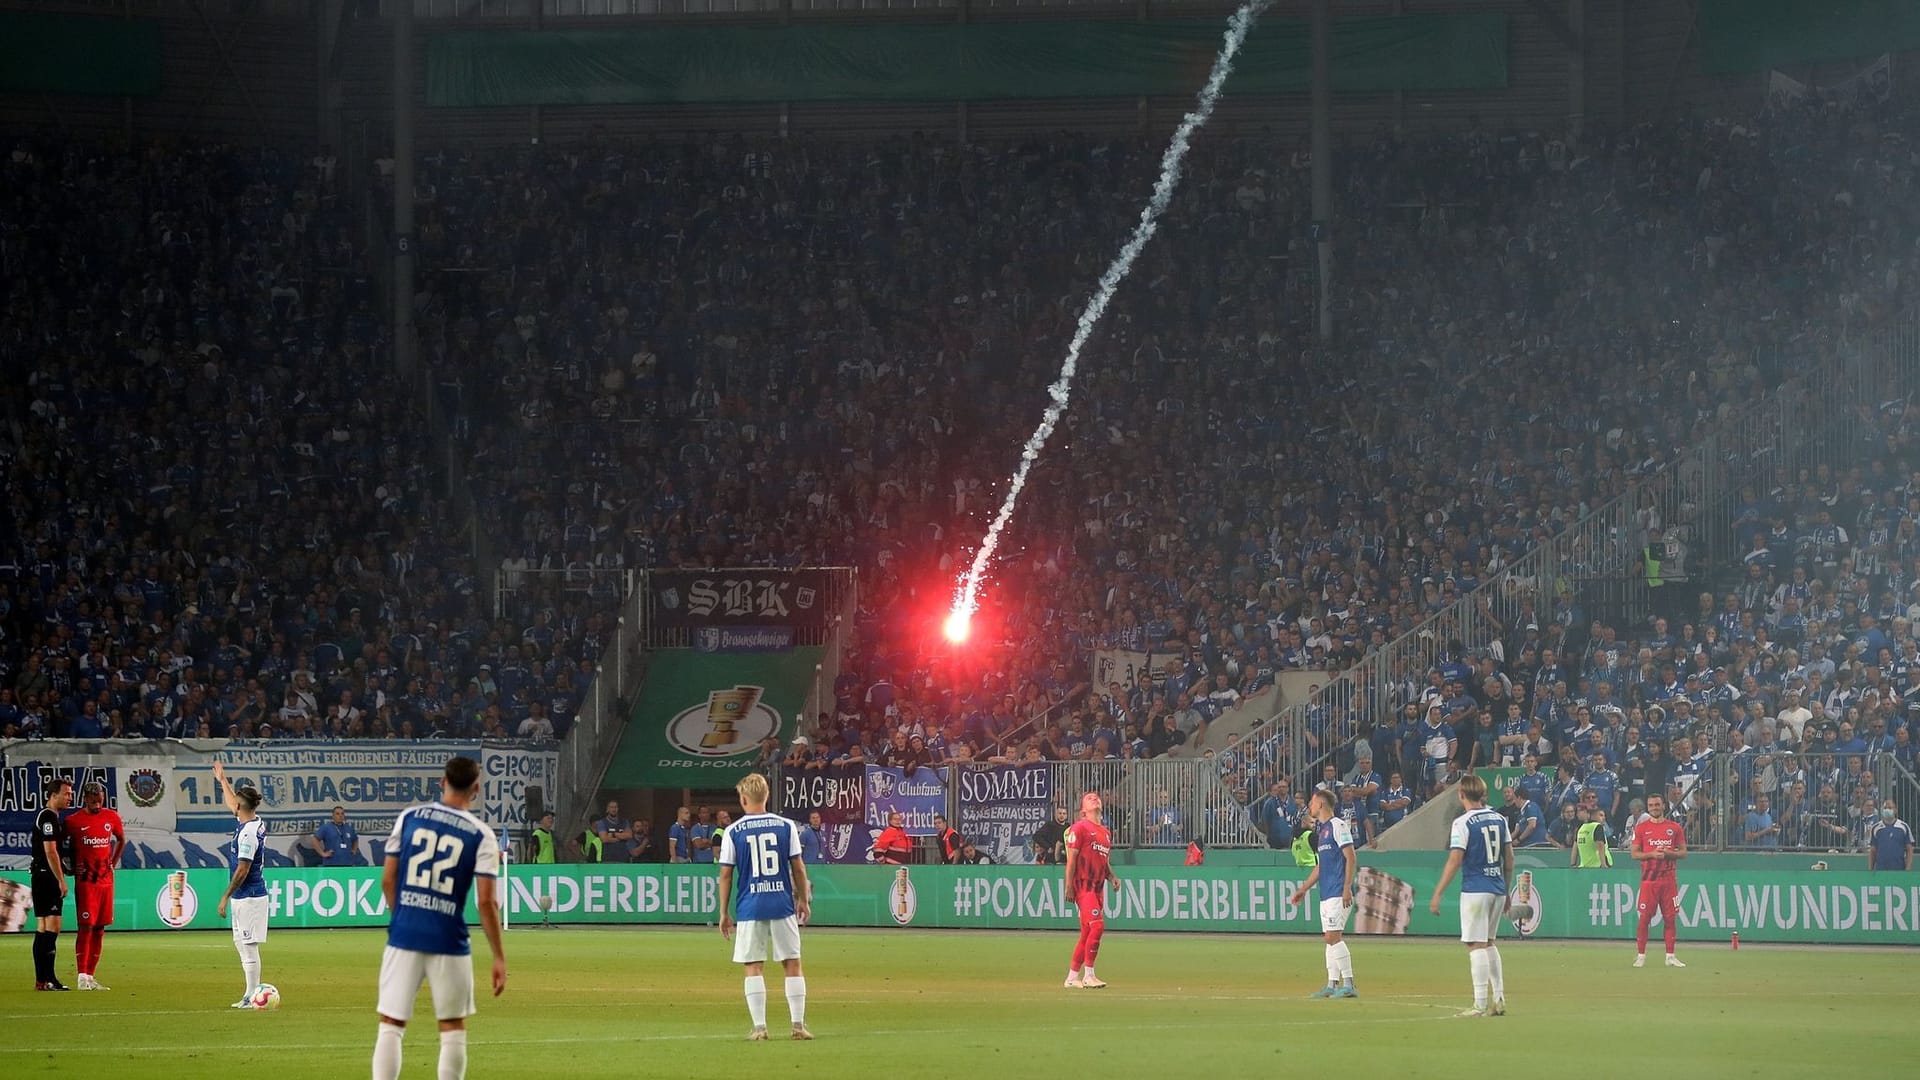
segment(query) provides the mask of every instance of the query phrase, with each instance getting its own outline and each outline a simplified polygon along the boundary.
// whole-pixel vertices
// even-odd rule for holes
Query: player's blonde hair
[[[736,784],[736,791],[743,805],[765,805],[769,799],[770,789],[769,782],[763,774],[753,773],[745,777]]]
[[[1462,777],[1458,783],[1458,796],[1463,801],[1469,800],[1483,804],[1487,801],[1488,791],[1485,780],[1477,774],[1469,773]]]

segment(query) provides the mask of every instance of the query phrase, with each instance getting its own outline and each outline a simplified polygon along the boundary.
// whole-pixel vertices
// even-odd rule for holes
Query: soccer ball
[[[251,990],[248,996],[248,1002],[253,1008],[261,1010],[273,1010],[278,1009],[281,1003],[281,995],[277,988],[271,984],[263,983]]]

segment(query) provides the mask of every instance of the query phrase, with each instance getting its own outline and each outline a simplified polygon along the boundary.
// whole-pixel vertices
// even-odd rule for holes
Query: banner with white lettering
[[[1911,875],[1857,871],[1751,870],[1684,873],[1675,913],[1682,942],[1724,944],[1735,931],[1747,942],[1920,946],[1920,886]],[[1056,867],[914,866],[900,868],[825,866],[812,873],[813,925],[1071,930],[1077,915]],[[1276,865],[1260,867],[1128,867],[1119,885],[1106,891],[1108,924],[1118,930],[1319,934],[1318,905],[1291,899],[1307,870]],[[711,867],[655,865],[514,865],[500,886],[514,923],[711,924],[717,914],[718,888]],[[1515,887],[1526,890],[1525,919],[1503,918],[1502,936],[1623,941],[1638,914],[1633,866],[1594,871],[1555,867],[1527,871]],[[387,924],[377,866],[283,870],[267,874],[272,927],[373,927]],[[217,866],[180,871],[124,869],[116,878],[116,930],[231,929],[215,909],[229,875]],[[1458,935],[1458,891],[1444,893],[1438,915],[1416,901],[1433,893],[1439,870],[1428,865],[1394,874],[1366,865],[1363,853],[1351,933],[1451,937]],[[7,870],[0,881],[25,881],[25,871]]]
[[[1094,651],[1091,676],[1091,688],[1104,700],[1110,700],[1116,691],[1124,694],[1136,685],[1141,674],[1148,675],[1156,686],[1164,683],[1168,674],[1169,665],[1178,661],[1178,654],[1162,651],[1154,652],[1123,649],[1099,649]]]
[[[975,767],[958,769],[955,779],[958,797],[955,828],[998,864],[1034,863],[1034,853],[1029,845],[1035,832],[1051,818],[1053,798],[1053,774],[1050,766],[1044,765]]]
[[[739,569],[700,571],[657,570],[649,572],[650,610],[654,625],[662,627],[824,627],[835,613],[830,608],[829,573],[819,570]]]
[[[821,818],[821,852],[823,861],[833,863],[863,863],[871,840],[864,826],[865,765],[839,765],[818,769],[781,769],[779,776],[778,807],[783,815],[806,827],[816,812]],[[855,845],[856,835],[862,842]]]
[[[903,817],[902,827],[911,836],[932,836],[936,834],[934,816],[945,814],[947,769],[920,767],[909,773],[900,769],[869,765],[865,767],[864,818],[871,835],[867,843],[888,825],[890,815],[897,813]]]
[[[505,826],[516,839],[523,836],[538,822],[528,820],[528,789],[539,788],[543,807],[553,809],[558,778],[558,751],[554,748],[534,748],[507,744],[489,743],[482,747],[483,806],[479,810],[483,821],[498,828]]]
[[[74,806],[80,806],[80,789],[94,780],[106,787],[106,805],[120,813],[131,842],[159,843],[172,835],[177,827],[172,771],[176,744],[87,740],[47,740],[11,743],[0,756],[7,769],[0,779],[0,866],[25,865],[31,850],[25,846],[25,835],[44,798],[43,779],[54,776],[75,780]]]
[[[445,763],[451,755],[467,756],[485,764],[482,746],[473,741],[445,740],[404,743],[353,743],[310,741],[278,741],[262,743],[228,743],[219,753],[230,783],[255,786],[264,796],[259,812],[273,834],[306,835],[328,819],[334,805],[342,806],[362,837],[385,836],[400,811],[411,804],[438,800]],[[178,828],[188,833],[230,830],[234,824],[211,770],[212,754],[176,759],[174,770]]]
[[[116,769],[107,767],[52,765],[36,760],[10,760],[0,767],[0,868],[25,869],[31,860],[33,820],[45,805],[47,793],[56,779],[71,780],[76,790],[96,780],[107,788],[111,806],[118,779]]]

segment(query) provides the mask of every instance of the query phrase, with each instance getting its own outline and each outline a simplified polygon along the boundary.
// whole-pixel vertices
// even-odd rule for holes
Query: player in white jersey
[[[225,918],[231,906],[233,939],[241,960],[245,985],[240,999],[230,1007],[250,1010],[253,989],[261,984],[261,947],[267,936],[270,899],[262,870],[266,853],[266,823],[255,813],[262,798],[258,790],[248,785],[235,789],[225,776],[222,764],[217,759],[212,765],[214,777],[221,787],[224,803],[239,821],[227,854],[234,873],[216,908],[217,915]]]
[[[395,1080],[401,1069],[403,1035],[422,981],[429,985],[440,1033],[439,1080],[462,1080],[467,1059],[466,1020],[475,1010],[471,948],[464,913],[469,892],[476,892],[479,919],[492,953],[491,983],[495,997],[505,991],[507,976],[495,886],[501,854],[493,831],[469,811],[480,792],[479,764],[474,759],[455,755],[444,768],[441,801],[409,807],[399,815],[386,842],[382,889],[391,917],[378,988],[378,1032],[372,1060],[373,1080]]]
[[[806,982],[801,968],[799,927],[809,919],[809,891],[798,824],[788,818],[767,813],[769,786],[765,777],[755,772],[735,785],[745,814],[722,833],[719,854],[720,931],[724,937],[733,937],[737,918],[738,936],[734,944],[734,961],[745,966],[745,992],[752,1024],[749,1040],[767,1040],[764,965],[770,954],[783,965],[793,1040],[813,1039],[805,1023]]]
[[[1292,902],[1298,904],[1312,888],[1318,885],[1328,984],[1308,996],[1315,999],[1357,999],[1350,949],[1343,937],[1344,928],[1353,909],[1353,895],[1357,877],[1357,853],[1352,832],[1346,821],[1339,817],[1334,794],[1324,787],[1315,791],[1308,801],[1308,820],[1314,831],[1317,862],[1307,878],[1292,894]]]
[[[1461,939],[1467,948],[1474,995],[1473,1007],[1458,1014],[1463,1017],[1505,1016],[1504,971],[1496,942],[1498,925],[1509,904],[1508,882],[1512,879],[1513,857],[1510,832],[1506,818],[1486,805],[1487,791],[1484,779],[1469,772],[1458,784],[1457,792],[1465,811],[1452,822],[1449,857],[1429,903],[1430,912],[1438,916],[1444,893],[1456,874],[1461,874]]]

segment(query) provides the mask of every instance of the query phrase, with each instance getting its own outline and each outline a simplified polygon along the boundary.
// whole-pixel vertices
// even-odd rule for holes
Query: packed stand
[[[1449,642],[1437,666],[1348,709],[1318,706],[1306,712],[1308,746],[1335,749],[1317,782],[1335,790],[1349,816],[1371,831],[1398,820],[1403,791],[1417,804],[1473,767],[1525,767],[1504,796],[1521,843],[1570,848],[1581,823],[1601,819],[1622,845],[1650,795],[1662,795],[1699,845],[1848,851],[1898,846],[1888,825],[1920,814],[1912,723],[1920,708],[1920,655],[1911,632],[1920,615],[1920,410],[1864,391],[1847,423],[1841,459],[1803,475],[1758,474],[1734,508],[1744,557],[1696,565],[1644,621],[1618,627],[1586,619],[1575,597],[1563,597],[1552,617],[1500,628],[1499,641]],[[1732,173],[1741,197],[1792,208],[1774,232],[1757,231],[1749,255],[1772,263],[1755,292],[1770,299],[1755,314],[1798,331],[1771,339],[1788,376],[1815,372],[1848,337],[1813,334],[1806,314],[1824,296],[1841,326],[1868,328],[1905,305],[1902,274],[1920,230],[1914,203],[1913,115],[1894,106],[1872,119],[1817,106],[1773,112],[1755,130],[1720,129],[1766,151],[1790,186],[1754,185],[1750,169]],[[1247,788],[1296,772],[1280,756],[1290,733],[1278,726],[1222,757],[1229,782]],[[1720,403],[1733,352],[1723,350],[1687,380],[1705,414]],[[1722,263],[1731,249],[1708,236],[1706,255]]]
[[[540,715],[569,716],[593,621],[566,611],[547,630],[491,623],[477,616],[471,560],[445,525],[421,422],[392,371],[352,215],[337,200],[331,158],[308,161],[215,145],[126,153],[23,141],[0,164],[0,371],[0,570],[0,738],[372,738],[546,734]]]
[[[1007,648],[979,671],[931,640],[954,580],[1032,423],[1086,290],[1133,221],[1162,149],[1155,141],[1098,141],[1066,136],[1014,145],[957,147],[934,139],[583,145],[438,155],[423,167],[422,247],[432,274],[422,324],[474,442],[487,525],[518,567],[585,570],[640,566],[855,563],[862,570],[862,622],[835,712],[810,733],[803,760],[1138,758],[1176,748],[1220,756],[1227,783],[1251,802],[1297,764],[1204,736],[1208,714],[1290,668],[1339,668],[1449,603],[1694,439],[1716,413],[1773,385],[1772,346],[1817,342],[1833,316],[1887,306],[1897,285],[1863,273],[1874,241],[1861,211],[1841,212],[1831,182],[1853,170],[1851,124],[1774,118],[1749,126],[1694,122],[1567,143],[1510,131],[1408,141],[1383,132],[1350,146],[1335,170],[1344,231],[1340,348],[1312,342],[1305,154],[1251,140],[1203,139],[1170,215],[1085,355],[1073,405],[1013,525],[983,619]],[[1103,645],[1176,651],[1175,677],[1085,698],[1088,650]],[[1312,740],[1330,749],[1352,739],[1351,716],[1323,716]],[[521,593],[528,614],[561,595],[533,584]]]

